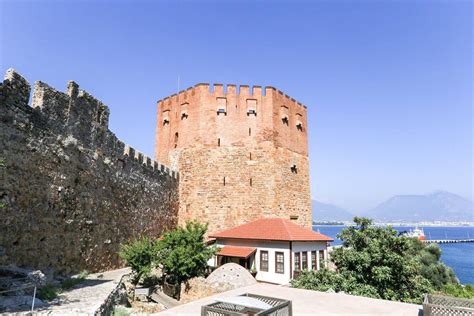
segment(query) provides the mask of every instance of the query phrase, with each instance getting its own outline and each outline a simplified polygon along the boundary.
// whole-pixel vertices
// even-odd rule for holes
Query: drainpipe
[[[292,241],[289,242],[290,258],[290,280],[293,279],[293,275],[292,262],[293,262],[292,257]]]

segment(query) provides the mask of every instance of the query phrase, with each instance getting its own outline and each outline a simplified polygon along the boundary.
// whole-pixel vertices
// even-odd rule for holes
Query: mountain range
[[[396,195],[381,203],[374,208],[366,212],[361,212],[356,215],[365,216],[380,221],[420,222],[423,221],[447,221],[454,222],[467,221],[474,222],[474,205],[472,201],[455,194],[444,191],[438,191],[424,195]],[[323,203],[313,200],[312,203],[314,221],[351,221],[355,214],[340,207],[334,205]]]

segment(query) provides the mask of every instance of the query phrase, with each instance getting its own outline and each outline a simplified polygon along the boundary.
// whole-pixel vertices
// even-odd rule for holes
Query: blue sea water
[[[474,243],[454,243],[452,244],[440,244],[442,252],[441,260],[453,269],[462,284],[474,284]],[[474,238],[474,227],[434,227],[430,226],[426,227],[420,226],[423,230],[427,239],[461,239]],[[335,237],[345,226],[337,226],[315,225],[313,229],[333,238],[335,240],[331,245],[340,245],[341,241]],[[413,229],[413,227],[396,227],[392,227],[400,232]]]

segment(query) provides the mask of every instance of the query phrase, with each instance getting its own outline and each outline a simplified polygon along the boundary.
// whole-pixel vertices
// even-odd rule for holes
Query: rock
[[[233,263],[227,263],[218,268],[214,271],[207,277],[206,281],[211,284],[215,283],[222,284],[229,284],[233,289],[236,288],[252,285],[257,283],[254,277],[243,267],[237,264]]]
[[[29,273],[28,273],[27,277],[29,280],[37,285],[41,286],[46,284],[47,283],[47,279],[46,275],[39,270],[37,270]]]
[[[17,296],[0,296],[0,311],[7,311],[11,312],[18,311],[23,311],[31,308],[33,297],[28,295],[21,295]],[[35,298],[34,308],[44,307],[48,305],[48,304],[37,298]]]

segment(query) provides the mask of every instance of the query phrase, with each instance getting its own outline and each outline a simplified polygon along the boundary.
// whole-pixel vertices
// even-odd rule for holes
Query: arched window
[[[178,132],[175,133],[174,142],[174,147],[177,148],[179,136]]]

